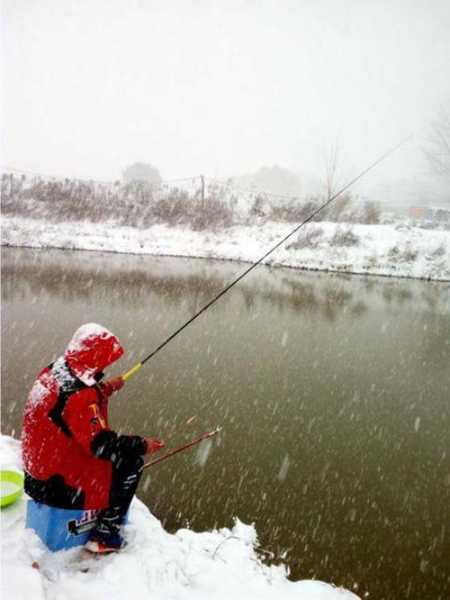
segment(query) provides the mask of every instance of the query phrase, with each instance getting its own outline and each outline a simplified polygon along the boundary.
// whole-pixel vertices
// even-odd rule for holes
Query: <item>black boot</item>
[[[144,463],[142,457],[134,458],[122,457],[115,461],[113,468],[112,481],[110,495],[110,506],[106,509],[101,510],[97,517],[97,523],[90,536],[86,549],[92,552],[110,552],[117,551],[124,547],[125,542],[121,534],[121,527],[141,477]]]

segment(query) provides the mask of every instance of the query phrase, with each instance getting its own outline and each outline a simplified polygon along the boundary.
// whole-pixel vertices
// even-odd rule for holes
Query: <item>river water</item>
[[[197,448],[146,471],[138,494],[171,532],[184,525],[199,530],[232,525],[233,517],[256,524],[264,560],[287,563],[293,578],[317,578],[353,589],[362,597],[395,600],[399,598],[448,598],[450,583],[450,286],[444,283],[344,276],[259,267],[151,360],[111,402],[111,425],[123,432],[160,436],[172,448],[215,426],[224,428],[214,443]],[[115,331],[128,351],[109,375],[122,373],[153,349],[245,267],[225,262],[59,251],[3,249],[2,262],[2,431],[19,437],[24,400],[37,372],[61,353],[76,327],[85,322],[96,321]]]

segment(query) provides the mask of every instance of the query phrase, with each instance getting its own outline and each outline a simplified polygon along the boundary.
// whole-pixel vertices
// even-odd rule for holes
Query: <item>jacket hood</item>
[[[70,368],[76,376],[84,383],[89,386],[96,383],[96,376],[123,355],[124,351],[117,337],[112,334],[109,330],[102,326],[94,323],[90,323],[81,326],[75,333],[64,354],[64,358]]]

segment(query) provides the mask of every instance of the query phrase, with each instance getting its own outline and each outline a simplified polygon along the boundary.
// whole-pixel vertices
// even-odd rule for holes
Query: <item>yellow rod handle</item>
[[[138,363],[128,371],[120,377],[125,381],[126,381],[133,375],[142,367],[142,362]]]

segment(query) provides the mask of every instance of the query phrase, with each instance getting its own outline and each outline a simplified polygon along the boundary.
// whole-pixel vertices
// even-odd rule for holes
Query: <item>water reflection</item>
[[[210,451],[174,459],[146,473],[140,494],[170,531],[186,523],[197,530],[230,524],[233,516],[256,522],[262,547],[278,561],[285,555],[295,577],[316,577],[351,587],[357,583],[359,594],[377,598],[444,597],[448,584],[450,472],[449,453],[450,325],[449,286],[442,284],[300,272],[262,267],[249,276],[164,350],[126,386],[112,406],[113,424],[125,431],[162,435],[174,446],[219,423],[225,429]],[[99,321],[115,330],[128,350],[121,372],[156,346],[244,269],[239,264],[69,252],[6,249],[3,253],[2,322],[2,425],[4,432],[19,431],[25,393],[37,371],[62,350],[80,322]],[[198,415],[194,426],[185,426],[187,416]]]
[[[100,291],[106,292],[111,303],[123,302],[123,295],[110,294],[110,290],[119,287],[131,306],[140,304],[147,299],[149,292],[164,296],[165,301],[177,305],[183,304],[185,296],[193,296],[195,306],[206,303],[243,269],[239,264],[215,263],[216,270],[205,269],[202,262],[167,258],[163,259],[139,257],[128,257],[129,261],[135,260],[137,264],[130,267],[121,256],[112,272],[108,261],[117,259],[96,253],[65,252],[63,257],[57,253],[16,249],[12,250],[4,249],[2,263],[2,300],[11,299],[13,294],[24,298],[24,285],[29,287],[29,292],[39,294],[42,290],[67,300],[89,298],[93,284]],[[320,311],[324,317],[333,321],[340,310],[349,310],[356,316],[367,311],[369,305],[361,299],[361,288],[372,297],[381,296],[386,303],[401,305],[415,300],[427,304],[430,309],[435,309],[437,303],[445,304],[448,311],[450,300],[443,301],[442,297],[450,288],[446,283],[430,284],[424,289],[422,282],[406,282],[393,279],[360,278],[334,274],[302,273],[291,269],[275,270],[261,266],[257,280],[253,274],[232,292],[242,296],[249,313],[253,310],[255,298],[266,301],[279,310],[308,311]],[[161,261],[172,263],[181,262],[182,267],[166,271]],[[418,286],[418,295],[414,294],[414,286]],[[442,293],[434,293],[437,286]]]

